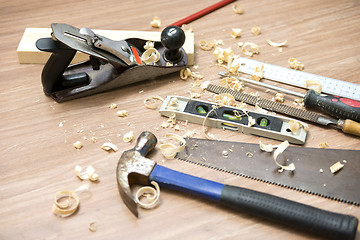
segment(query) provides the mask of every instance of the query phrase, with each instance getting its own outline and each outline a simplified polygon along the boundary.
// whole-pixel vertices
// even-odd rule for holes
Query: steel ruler
[[[321,84],[322,88],[322,92],[329,94],[335,95],[352,99],[360,101],[360,85],[353,83],[339,80],[318,75],[288,68],[270,64],[246,58],[240,57],[234,60],[233,64],[239,64],[239,70],[237,71],[251,75],[255,73],[255,68],[264,65],[264,78],[275,81],[303,88],[306,88],[306,80],[313,80],[317,81]]]

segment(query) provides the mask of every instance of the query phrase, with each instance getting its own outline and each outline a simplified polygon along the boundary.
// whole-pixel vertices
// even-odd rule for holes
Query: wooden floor
[[[143,106],[144,98],[156,95],[163,97],[170,95],[188,96],[192,80],[182,81],[177,73],[88,97],[59,104],[43,94],[40,78],[43,64],[18,64],[16,49],[26,27],[48,28],[52,22],[66,23],[78,27],[88,27],[94,29],[151,31],[162,31],[149,25],[155,15],[161,18],[163,27],[217,2],[216,0],[196,1],[187,0],[179,1],[154,0],[150,1],[116,1],[112,0],[96,1],[32,1],[14,0],[2,1],[0,13],[0,47],[1,51],[0,64],[0,122],[0,217],[0,239],[210,239],[317,239],[309,235],[242,213],[235,212],[208,201],[162,188],[160,205],[154,210],[140,210],[140,216],[137,220],[125,206],[118,193],[115,169],[122,152],[133,147],[134,143],[124,143],[122,138],[126,132],[134,131],[136,137],[144,130],[152,131],[158,138],[175,129],[164,129],[159,125],[167,119],[160,116],[157,110],[150,110]],[[359,84],[360,65],[360,0],[309,0],[297,1],[263,0],[255,1],[245,0],[236,2],[244,8],[244,13],[240,15],[234,13],[230,4],[189,24],[195,33],[195,65],[191,69],[204,75],[203,81],[218,81],[217,73],[224,68],[217,66],[211,51],[203,51],[198,47],[201,40],[224,40],[224,47],[232,47],[236,53],[241,54],[235,45],[240,41],[250,41],[259,45],[261,52],[252,59],[287,67],[288,59],[294,57],[302,62],[308,72]],[[157,148],[150,157],[163,165],[176,170],[216,181],[261,191],[331,211],[360,217],[360,208],[315,196],[271,185],[174,160],[165,160]],[[52,213],[52,206],[56,192],[65,189],[74,190],[88,182],[79,180],[72,171],[77,164],[84,167],[93,165],[100,177],[99,183],[90,183],[89,193],[80,195],[80,209],[70,218],[59,218]],[[360,150],[360,138],[344,134],[338,130],[311,124],[305,147],[317,147],[325,140],[331,148]],[[278,141],[210,128],[211,133],[223,140],[256,143],[261,141],[268,143],[278,143]],[[189,124],[181,127],[180,136],[190,129],[198,133],[194,137],[204,138],[201,125]],[[278,42],[287,40],[289,45],[280,52],[266,43],[266,37]],[[117,152],[106,152],[100,148],[104,142],[112,142],[120,148]],[[115,102],[120,110],[127,110],[130,115],[125,118],[118,118],[115,110],[108,107]],[[232,28],[243,28],[242,38],[233,39],[230,35]],[[271,99],[273,92],[265,93],[259,88],[246,88],[247,92],[260,92],[261,96]],[[255,36],[250,32],[253,26],[261,26],[261,35]],[[94,220],[98,225],[97,232],[91,232],[88,226]],[[77,151],[72,144],[79,140],[83,142],[83,148]],[[204,91],[199,99],[210,100],[212,95]],[[292,97],[288,96],[284,104],[292,104]],[[91,137],[97,137],[97,143],[91,143]],[[292,90],[305,91],[288,86]]]

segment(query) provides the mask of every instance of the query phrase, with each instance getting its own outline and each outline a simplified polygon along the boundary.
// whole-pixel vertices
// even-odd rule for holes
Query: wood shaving
[[[236,102],[234,96],[228,93],[222,93],[214,96],[214,101],[220,106],[224,105],[231,106],[235,106]]]
[[[144,101],[144,106],[149,109],[157,109],[156,100],[158,100],[162,102],[164,102],[164,99],[162,97],[158,96],[153,96],[146,98]],[[152,103],[154,104],[149,104],[150,101],[154,102]]]
[[[215,105],[213,105],[211,110],[208,112],[203,121],[202,126],[203,133],[207,139],[212,140],[216,140],[215,136],[213,134],[209,133],[208,132],[208,128],[205,127],[205,123],[209,115],[217,109],[218,109],[219,106]]]
[[[134,137],[134,133],[135,132],[131,131],[127,133],[123,136],[123,141],[127,143],[132,141],[133,140],[135,136]]]
[[[243,14],[244,10],[239,4],[235,4],[232,6],[232,10],[236,13],[239,14]]]
[[[242,53],[246,55],[251,57],[255,54],[259,54],[259,48],[257,44],[250,42],[246,42],[242,45],[241,49]]]
[[[255,107],[255,111],[263,114],[268,114],[268,111],[258,106],[258,104],[256,104]]]
[[[319,145],[320,148],[329,148],[329,146],[327,142],[325,140],[323,143],[322,141]]]
[[[295,58],[291,58],[289,59],[288,60],[289,65],[290,63],[290,68],[297,70],[303,70],[304,68],[304,64],[299,61]]]
[[[232,61],[234,54],[232,49],[231,48],[227,48],[225,49],[220,47],[216,47],[213,53],[213,56],[217,59],[218,63],[222,64],[223,63],[227,63]]]
[[[243,91],[244,89],[244,83],[240,81],[234,77],[226,77],[220,80],[220,85],[224,87],[229,88],[235,91]]]
[[[97,138],[95,137],[91,137],[91,141],[94,143],[98,142],[97,141]]]
[[[286,45],[287,44],[287,40],[284,41],[279,43],[276,43],[269,39],[266,39],[267,43],[271,46],[276,47],[282,47]]]
[[[192,73],[190,69],[188,68],[184,68],[186,69],[181,69],[180,72],[180,77],[182,80],[186,80],[188,77],[191,77],[191,73]]]
[[[193,27],[192,26],[188,27],[188,25],[184,24],[181,26],[181,29],[186,33],[192,33],[193,31]]]
[[[112,103],[109,107],[109,108],[114,109],[118,108],[117,107],[117,104],[116,103]]]
[[[150,23],[153,28],[160,28],[161,26],[161,19],[158,17],[154,17],[152,21]]]
[[[104,143],[101,147],[103,150],[108,151],[113,150],[114,152],[118,151],[118,147],[114,144],[109,142]]]
[[[307,124],[299,122],[299,121],[294,120],[290,120],[288,123],[289,125],[289,129],[290,129],[292,133],[296,134],[297,132],[300,128],[304,128],[305,131],[308,131],[309,130],[309,126]]]
[[[342,164],[339,160],[338,162],[334,164],[331,166],[330,167],[331,174],[332,173],[334,174],[341,170],[344,166],[344,164]]]
[[[296,106],[300,107],[304,107],[304,103],[302,98],[295,98],[293,104]]]
[[[75,192],[67,190],[63,190],[56,193],[54,202],[53,207],[52,209],[54,214],[60,217],[67,217],[75,213],[79,206],[79,198]]]
[[[163,128],[174,128],[172,127],[176,126],[176,122],[175,115],[176,117],[175,113],[174,115],[168,118],[167,121],[162,123],[161,126]]]
[[[273,159],[276,164],[276,165],[280,167],[279,172],[283,172],[283,170],[285,170],[294,171],[295,169],[295,165],[296,164],[292,163],[287,166],[282,165],[277,162],[277,157],[286,150],[286,149],[289,145],[289,141],[285,141],[278,145],[267,144],[263,144],[260,140],[259,144],[262,151],[271,152],[276,148],[278,148],[274,151],[273,155]]]
[[[203,51],[208,51],[213,49],[215,47],[215,43],[212,41],[208,41],[208,42],[204,40],[203,40],[201,41],[200,42],[200,49],[205,50]]]
[[[76,175],[79,179],[84,180],[89,179],[91,181],[96,181],[99,179],[99,175],[95,172],[97,171],[91,166],[88,166],[84,172],[82,166],[76,165],[74,170]]]
[[[120,117],[127,117],[129,115],[128,111],[124,110],[121,110],[117,111],[117,116]]]
[[[306,80],[305,85],[306,88],[311,89],[319,93],[321,93],[322,89],[321,83],[315,80]]]
[[[136,201],[141,208],[148,209],[152,209],[156,207],[159,203],[160,197],[160,188],[158,184],[154,181],[151,181],[151,183],[155,188],[148,186],[141,187],[136,193],[135,200],[136,198]],[[143,200],[140,200],[145,198],[146,200],[146,202],[142,201]]]
[[[155,48],[155,45],[153,41],[147,41],[143,47],[146,51],[147,50],[151,48]]]
[[[232,28],[231,37],[235,38],[239,38],[240,37],[242,33],[242,29],[236,28]]]
[[[169,133],[165,135],[162,140],[162,144],[159,146],[160,150],[164,157],[168,159],[172,159],[175,157],[177,153],[181,151],[185,148],[186,140],[182,137],[176,134],[170,133]],[[172,144],[171,141],[177,141],[176,146],[173,142]]]
[[[258,26],[254,26],[254,28],[253,26],[251,30],[252,34],[256,35],[260,35],[261,33],[261,28]]]
[[[284,101],[284,94],[282,93],[276,93],[275,97],[274,98],[275,103],[276,102],[283,103]]]
[[[201,96],[201,94],[200,93],[196,93],[189,91],[187,92],[189,93],[191,98],[200,98]]]
[[[88,228],[91,232],[96,232],[98,228],[98,223],[95,221],[93,221],[89,223]]]
[[[153,48],[149,48],[142,54],[141,59],[145,64],[149,64],[156,63],[160,58],[160,54],[157,49]]]
[[[260,81],[264,76],[264,67],[262,64],[261,67],[257,67],[255,68],[255,72],[253,73],[251,78],[256,81]]]
[[[283,170],[294,171],[295,169],[295,164],[293,163],[291,163],[287,166],[282,165],[277,162],[277,157],[289,146],[289,142],[287,141],[285,141],[278,145],[276,150],[275,150],[273,154],[273,158],[276,164],[280,167],[279,172],[283,172]]]
[[[73,145],[76,149],[80,149],[84,146],[83,145],[81,141],[76,141]]]
[[[246,125],[250,127],[256,124],[256,122],[255,118],[254,118],[250,116],[248,116],[248,125]]]

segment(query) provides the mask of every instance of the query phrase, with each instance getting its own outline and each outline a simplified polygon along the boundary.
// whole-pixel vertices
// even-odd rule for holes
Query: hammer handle
[[[160,186],[182,191],[188,193],[221,203],[226,206],[282,224],[319,235],[328,239],[354,239],[357,229],[358,223],[358,219],[353,216],[335,213],[327,211],[282,198],[252,190],[223,184],[182,173],[157,165],[156,164],[149,178],[150,181],[156,181]]]

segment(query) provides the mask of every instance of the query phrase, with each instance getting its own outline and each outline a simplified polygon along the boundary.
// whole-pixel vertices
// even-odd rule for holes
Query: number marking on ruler
[[[360,85],[353,83],[339,80],[318,75],[301,71],[279,66],[265,63],[250,59],[240,57],[235,60],[233,64],[240,63],[239,72],[240,72],[252,75],[255,71],[255,68],[264,65],[264,78],[280,82],[299,87],[306,88],[306,80],[314,80],[320,82],[322,88],[322,92],[329,94],[350,98],[355,100],[360,101]]]

